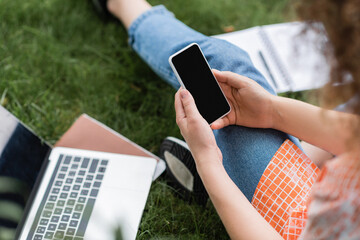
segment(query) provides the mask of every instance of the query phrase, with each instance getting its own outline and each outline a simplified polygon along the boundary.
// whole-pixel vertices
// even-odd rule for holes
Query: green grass
[[[104,23],[97,16],[88,0],[0,0],[0,103],[33,129],[39,135],[53,145],[83,111],[153,152],[157,154],[162,140],[168,135],[181,137],[175,122],[175,115],[173,107],[173,96],[176,91],[167,85],[146,66],[127,44],[127,34],[123,27],[116,23]],[[153,183],[138,235],[138,239],[227,239],[228,237],[211,203],[205,208],[185,203],[174,196],[174,191],[168,187],[163,177]],[[220,34],[225,26],[232,25],[237,30],[257,25],[274,23],[286,21],[291,15],[287,0],[224,0],[220,1],[210,0],[174,0],[168,1],[152,0],[151,4],[163,4],[173,11],[178,18],[197,30],[207,35]]]

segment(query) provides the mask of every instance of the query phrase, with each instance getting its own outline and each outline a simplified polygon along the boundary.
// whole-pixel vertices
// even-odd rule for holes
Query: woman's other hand
[[[214,136],[212,131],[206,120],[202,117],[198,111],[193,98],[189,92],[184,89],[180,89],[175,96],[176,121],[191,151],[196,162],[197,169],[211,200],[215,207],[231,238],[234,239],[282,239],[281,237],[252,206],[244,195],[230,178],[222,164],[222,156],[220,151],[216,144]],[[248,222],[257,227],[248,227]]]
[[[199,165],[199,161],[203,162],[206,161],[217,161],[216,163],[222,162],[222,156],[221,152],[216,143],[214,135],[209,125],[203,117],[199,113],[194,100],[191,94],[186,89],[180,88],[176,94],[175,99],[176,121],[184,138],[188,145],[196,162],[197,166]],[[210,156],[212,157],[205,157]]]
[[[269,93],[257,83],[255,81],[243,76],[230,72],[221,72],[217,70],[212,70],[231,106],[231,112],[223,118],[216,121],[211,125],[211,129],[219,129],[229,125],[238,125],[256,128],[272,128],[273,124],[273,99],[277,96],[274,96]]]

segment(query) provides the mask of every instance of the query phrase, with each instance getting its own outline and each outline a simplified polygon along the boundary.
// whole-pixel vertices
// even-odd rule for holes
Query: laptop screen
[[[14,208],[18,208],[23,209],[25,206],[38,174],[46,156],[50,149],[50,147],[25,126],[15,117],[2,107],[0,105],[0,202],[12,203]],[[17,211],[11,211],[5,212],[9,209],[4,208],[0,208],[0,227],[15,228],[18,222],[18,217],[14,215]]]

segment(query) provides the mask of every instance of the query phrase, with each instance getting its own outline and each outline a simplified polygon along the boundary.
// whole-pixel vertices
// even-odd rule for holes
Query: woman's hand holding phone
[[[221,152],[216,143],[214,135],[208,123],[200,114],[195,104],[195,102],[190,92],[182,88],[180,88],[176,94],[175,99],[176,121],[185,140],[190,148],[192,154],[196,162],[197,166],[202,163],[207,166],[211,161],[216,164],[221,163],[222,161],[222,156]],[[207,161],[205,164],[203,160]],[[205,157],[210,156],[212,157]]]
[[[229,114],[222,118],[214,122],[211,126],[212,129],[219,129],[229,125],[238,125],[256,128],[272,128],[273,124],[273,114],[274,112],[273,101],[276,96],[270,94],[255,81],[232,72],[221,72],[217,70],[212,70],[221,87],[227,99],[231,106],[231,110]]]
[[[269,235],[271,239],[281,239],[281,237],[264,219],[251,205],[250,203],[230,178],[222,164],[222,155],[217,145],[212,131],[207,121],[202,117],[197,109],[194,99],[187,90],[180,88],[175,97],[176,119],[182,134],[189,146],[196,163],[197,170],[212,201],[218,213],[229,233],[233,238],[238,238],[250,236],[261,239]],[[232,108],[233,114],[227,122],[219,122],[218,126],[225,126],[231,123],[237,123],[240,117],[244,116],[248,113],[254,113],[254,117],[261,116],[268,111],[257,111],[258,107],[255,105],[267,102],[270,97],[265,90],[262,93],[262,87],[254,83],[248,79],[238,79],[238,75],[229,75],[220,73],[218,74],[221,78],[220,82],[227,88],[227,95],[229,100],[233,101],[236,108]],[[261,227],[262,231],[260,232],[253,229],[248,230],[245,226],[240,232],[237,225],[233,222],[237,223],[242,221],[245,225],[249,219]],[[252,106],[245,111],[243,109],[240,115],[236,113],[242,106],[234,101],[238,101],[242,104],[249,104]],[[250,100],[261,101],[258,103],[247,102],[249,100],[240,99],[250,97]],[[251,120],[249,116],[245,122]],[[251,98],[254,93],[257,96]]]
[[[217,70],[212,70],[222,89],[231,107],[231,112],[224,117],[213,122],[210,128],[208,123],[200,114],[191,95],[187,90],[180,88],[175,97],[176,120],[183,136],[188,144],[195,159],[200,159],[196,156],[203,155],[216,155],[220,163],[222,159],[221,153],[216,143],[215,138],[211,129],[220,129],[229,125],[238,125],[257,128],[271,128],[273,125],[273,115],[275,111],[273,105],[273,101],[276,96],[271,95],[256,82],[246,77],[230,72],[221,72]],[[206,158],[202,157],[201,159],[212,159],[214,158]]]

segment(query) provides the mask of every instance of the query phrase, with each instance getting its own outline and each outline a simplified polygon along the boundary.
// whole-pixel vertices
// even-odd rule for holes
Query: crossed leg
[[[129,36],[129,42],[138,55],[164,80],[176,89],[180,86],[168,62],[169,56],[191,43],[195,42],[199,44],[210,66],[221,71],[231,71],[248,77],[256,81],[265,89],[271,93],[275,93],[265,79],[252,63],[247,53],[243,50],[225,41],[206,36],[190,28],[178,20],[163,6],[153,7],[144,0],[108,0],[108,8],[127,28]],[[229,126],[214,132],[217,143],[223,154],[223,162],[225,169],[231,178],[251,203],[254,192],[263,173],[273,156],[286,139],[291,139],[296,145],[300,146],[299,141],[288,134],[271,129],[257,129],[238,126]]]

